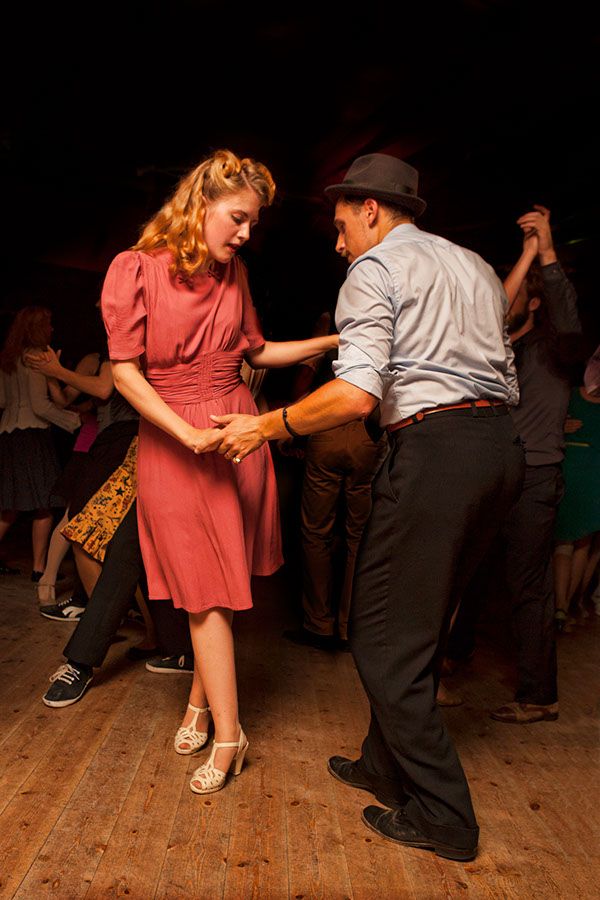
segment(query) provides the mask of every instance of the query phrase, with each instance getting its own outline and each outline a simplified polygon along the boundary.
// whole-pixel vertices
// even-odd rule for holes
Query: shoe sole
[[[410,841],[397,839],[383,833],[376,828],[362,815],[361,817],[363,822],[369,829],[382,838],[403,846],[432,851],[440,857],[457,861],[466,862],[473,860],[475,858],[477,851],[464,851],[431,841]]]
[[[55,621],[59,621],[68,623],[79,622],[81,618],[81,615],[70,617],[63,616],[57,615],[52,615],[47,613],[41,612],[40,614],[44,617],[51,620]]]
[[[44,704],[49,707],[54,708],[60,708],[68,706],[73,704],[79,701],[82,697],[85,692],[93,679],[90,678],[84,687],[80,695],[76,698],[68,700],[60,701],[53,701],[47,700],[44,696],[42,699]]]
[[[547,721],[556,721],[559,717],[559,713],[551,714],[547,714],[541,717],[527,720],[528,719],[507,718],[496,716],[492,713],[490,713],[490,718],[501,723],[508,724],[529,725]]]
[[[359,784],[345,780],[331,768],[330,764],[328,763],[327,767],[330,774],[345,786],[370,793],[374,797],[387,808],[392,809],[396,809],[401,807],[401,804],[397,801],[393,801],[389,798],[386,798],[374,791],[371,785],[367,784]]]
[[[146,663],[145,668],[152,673],[169,675],[186,674],[193,674],[193,670],[185,669],[179,669],[165,668],[152,666]]]

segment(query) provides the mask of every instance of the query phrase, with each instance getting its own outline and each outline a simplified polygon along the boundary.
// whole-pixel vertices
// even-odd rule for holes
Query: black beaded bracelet
[[[298,433],[293,429],[289,423],[288,418],[288,412],[286,407],[282,409],[283,422],[286,429],[291,436],[295,438],[299,438],[304,437]]]

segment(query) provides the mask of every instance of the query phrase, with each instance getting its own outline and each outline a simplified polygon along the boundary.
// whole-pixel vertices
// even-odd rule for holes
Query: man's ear
[[[528,312],[535,312],[541,305],[541,299],[538,297],[533,297],[528,304]]]
[[[363,206],[369,227],[373,227],[377,221],[378,217],[379,207],[378,201],[372,198],[367,198],[364,202],[364,206]]]

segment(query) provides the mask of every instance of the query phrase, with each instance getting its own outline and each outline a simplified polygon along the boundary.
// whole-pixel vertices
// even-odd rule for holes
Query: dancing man
[[[477,254],[420,230],[413,221],[426,207],[418,192],[418,172],[401,160],[382,153],[357,158],[341,183],[326,188],[326,195],[335,202],[336,249],[350,264],[335,310],[340,343],[334,379],[292,407],[258,416],[232,415],[212,417],[223,430],[219,452],[238,465],[267,440],[322,431],[367,415],[381,402],[381,422],[388,430],[391,448],[373,486],[373,508],[358,554],[350,619],[349,643],[371,705],[371,723],[358,761],[332,757],[329,771],[347,785],[371,792],[389,808],[367,806],[362,819],[372,830],[398,843],[434,850],[438,855],[465,861],[475,857],[479,833],[466,778],[435,701],[440,662],[453,608],[452,604],[486,552],[502,520],[520,490],[524,467],[523,451],[507,408],[519,400],[512,351],[504,323],[507,301],[499,278]]]

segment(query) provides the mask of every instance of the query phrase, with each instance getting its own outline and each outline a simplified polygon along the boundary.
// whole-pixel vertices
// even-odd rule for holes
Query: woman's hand
[[[218,428],[212,428],[198,429],[190,426],[182,443],[195,454],[199,454],[216,450],[222,442],[222,431]]]
[[[24,355],[24,361],[27,366],[35,371],[41,372],[48,377],[60,378],[62,367],[60,361],[60,357],[61,351],[56,352],[49,346],[45,351],[29,352]]]

